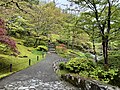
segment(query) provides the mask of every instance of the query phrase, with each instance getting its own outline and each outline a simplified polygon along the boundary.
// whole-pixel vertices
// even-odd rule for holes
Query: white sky
[[[72,4],[72,5],[71,7],[71,2],[70,2],[66,0],[55,0],[56,4],[56,6],[61,8],[64,9],[70,8],[72,10],[72,9],[74,10],[78,10],[76,7],[76,9],[74,8],[78,5]],[[50,2],[54,0],[42,0],[43,1]],[[70,11],[73,12],[74,12],[74,11]],[[40,1],[41,1],[41,0],[40,0]]]
[[[59,8],[59,6],[64,9],[65,8],[67,7],[63,5],[68,5],[69,7],[70,4],[71,3],[66,0],[55,0],[56,3]],[[41,0],[39,1],[43,1],[50,2],[54,0]]]

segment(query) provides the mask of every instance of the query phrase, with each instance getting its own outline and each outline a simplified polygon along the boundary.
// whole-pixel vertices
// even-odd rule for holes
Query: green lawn
[[[38,61],[39,63],[41,59],[42,61],[42,56],[41,52],[37,53],[35,53],[31,52],[35,49],[34,48],[28,47],[22,46],[24,45],[17,44],[18,51],[20,52],[20,56],[19,54],[17,57],[9,55],[1,54],[0,55],[0,78],[2,78],[13,73],[24,69],[28,67],[29,67],[29,58],[31,61],[31,65],[36,64]],[[10,64],[12,64],[13,68],[12,67],[12,72],[10,72]],[[37,55],[39,58],[39,60],[37,60]],[[18,39],[17,41],[19,41]]]

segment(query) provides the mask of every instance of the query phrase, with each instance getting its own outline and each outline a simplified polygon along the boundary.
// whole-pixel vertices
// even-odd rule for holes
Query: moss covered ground
[[[6,54],[0,53],[0,78],[2,78],[9,75],[13,73],[24,69],[41,61],[43,57],[42,56],[42,52],[37,52],[36,54],[35,49],[35,48],[30,47],[26,47],[22,44],[22,40],[18,39],[14,39],[17,41],[17,45],[18,51],[21,53],[17,56],[15,56],[11,54]],[[10,64],[12,64],[12,72],[10,72]],[[30,62],[31,65],[29,65],[29,60],[31,60],[31,64]],[[39,60],[36,59],[38,58]]]

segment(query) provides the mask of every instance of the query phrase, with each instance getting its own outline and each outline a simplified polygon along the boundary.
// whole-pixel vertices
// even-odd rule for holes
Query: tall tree
[[[100,32],[102,39],[103,54],[104,58],[104,62],[105,66],[107,65],[108,67],[108,45],[109,39],[111,28],[111,20],[114,15],[114,13],[118,10],[119,4],[119,0],[70,0],[76,3],[77,4],[78,4],[86,9],[86,13],[87,11],[91,16],[95,18],[96,22],[96,24]],[[113,23],[115,23],[114,21]],[[91,15],[92,14],[94,15]]]
[[[98,30],[94,20],[93,21],[94,17],[93,19],[89,14],[90,13],[84,13],[84,12],[80,14],[79,19],[79,25],[81,26],[79,26],[82,30],[88,34],[92,43],[93,48],[91,49],[93,49],[92,53],[93,53],[95,57],[94,60],[95,58],[95,62],[97,62],[96,48],[96,47],[95,43],[97,42],[95,42],[99,36],[99,32],[98,31],[100,30]]]

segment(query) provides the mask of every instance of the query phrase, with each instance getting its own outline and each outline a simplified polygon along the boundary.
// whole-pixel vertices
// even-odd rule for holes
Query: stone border
[[[120,88],[106,84],[103,84],[95,80],[92,80],[81,77],[77,77],[73,76],[70,74],[66,74],[64,75],[60,75],[60,78],[66,81],[67,81],[75,86],[80,88],[82,90],[120,90]],[[60,59],[57,61],[53,62],[53,69],[56,73],[59,69],[59,63],[62,62],[67,62],[68,60],[63,58],[61,59]]]
[[[105,84],[103,84],[95,80],[92,80],[86,79],[82,77],[75,77],[69,74],[64,74],[66,75],[61,75],[61,78],[64,80],[69,82],[75,86],[79,87],[80,88],[82,89],[80,90],[120,90],[120,88],[113,86]]]
[[[58,60],[52,63],[54,64],[52,65],[53,67],[53,69],[56,73],[59,69],[59,63],[62,62],[67,62],[68,60],[64,58],[62,58]]]

